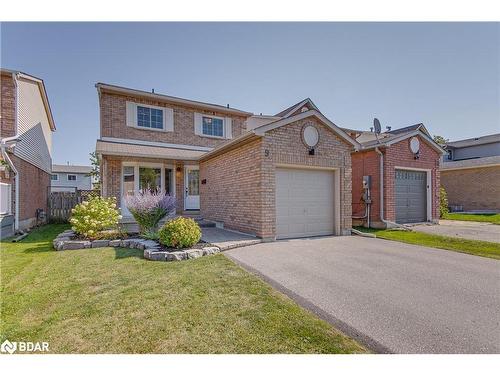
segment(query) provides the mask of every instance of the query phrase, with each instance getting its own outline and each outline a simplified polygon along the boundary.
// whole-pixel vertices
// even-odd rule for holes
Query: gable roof
[[[400,134],[405,133],[410,131],[421,130],[425,133],[430,136],[430,134],[426,128],[423,123],[418,123],[420,124],[417,124],[401,128],[388,131],[385,133],[396,134]]]
[[[52,172],[59,173],[83,173],[88,174],[92,171],[92,167],[91,166],[71,165],[63,165],[53,164],[52,167]]]
[[[308,109],[313,109],[319,112],[319,110],[309,97],[300,102],[293,105],[283,110],[274,116],[284,118],[288,117],[298,110],[302,107],[306,105],[307,105],[311,108]]]
[[[492,143],[500,142],[500,133],[496,133],[498,134],[493,134],[479,137],[471,138],[457,141],[449,142],[446,143],[446,147],[452,148],[456,148],[472,146],[485,144]]]
[[[362,146],[360,150],[361,151],[373,149],[377,147],[388,147],[391,145],[417,135],[421,137],[426,143],[440,153],[443,154],[445,153],[444,149],[438,144],[425,132],[419,128],[418,129],[400,134],[393,134],[387,135],[387,133],[382,133],[384,136],[377,139],[366,142],[361,143]]]
[[[1,68],[0,72],[15,75],[16,79],[20,78],[34,82],[38,85],[43,104],[45,109],[50,127],[52,131],[56,131],[56,125],[52,113],[46,90],[45,85],[43,80],[34,76],[20,71]]]
[[[328,127],[357,150],[361,148],[361,145],[356,141],[347,135],[342,129],[337,126],[317,110],[310,110],[290,117],[281,119],[252,129],[228,142],[225,143],[209,152],[206,153],[200,156],[199,160],[204,160],[208,159],[235,148],[242,144],[244,144],[264,136],[266,132],[286,125],[299,120],[312,116],[316,118]]]
[[[145,97],[160,101],[196,107],[219,112],[234,114],[247,117],[253,115],[253,113],[244,111],[226,106],[209,103],[187,99],[177,97],[134,89],[99,82],[94,85],[100,93],[103,90],[120,94],[135,96]]]

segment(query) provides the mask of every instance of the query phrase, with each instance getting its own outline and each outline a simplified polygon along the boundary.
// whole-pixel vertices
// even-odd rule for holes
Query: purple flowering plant
[[[126,195],[124,198],[125,205],[139,225],[141,233],[148,233],[155,232],[160,221],[166,216],[171,216],[175,210],[175,198],[167,194],[157,191],[152,191],[148,189],[145,189],[134,195]]]

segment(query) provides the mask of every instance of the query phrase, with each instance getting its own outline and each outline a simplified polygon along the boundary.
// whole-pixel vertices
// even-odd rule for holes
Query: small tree
[[[92,169],[90,173],[88,174],[91,176],[93,183],[93,189],[100,190],[101,188],[100,163],[95,151],[91,153],[89,153],[90,157],[90,161]]]
[[[434,135],[433,140],[441,146],[443,147],[448,143],[449,139],[445,139],[445,138],[439,135]]]
[[[440,189],[440,207],[439,205],[440,213],[440,218],[444,217],[448,212],[449,214],[448,204],[448,200],[446,191],[442,186]]]

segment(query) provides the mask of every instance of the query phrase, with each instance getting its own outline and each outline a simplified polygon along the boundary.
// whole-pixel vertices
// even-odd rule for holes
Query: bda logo
[[[1,345],[0,347],[0,351],[3,353],[7,353],[12,354],[17,350],[17,342],[13,342],[13,343],[6,339]]]

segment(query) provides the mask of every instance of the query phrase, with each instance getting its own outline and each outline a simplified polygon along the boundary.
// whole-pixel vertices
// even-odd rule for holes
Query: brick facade
[[[188,107],[175,104],[166,104],[166,103],[144,98],[126,96],[113,93],[102,92],[100,102],[100,125],[101,137],[108,137],[137,140],[171,143],[195,146],[215,147],[227,141],[227,139],[221,139],[206,137],[195,134],[194,129],[194,113],[205,113],[203,114],[225,117],[231,117],[232,121],[232,137],[234,138],[246,131],[245,124],[246,117],[219,112],[208,111],[192,107]],[[162,107],[168,107],[174,109],[174,131],[158,131],[131,127],[126,125],[126,102],[129,101]]]
[[[341,233],[347,233],[351,227],[351,152],[352,146],[339,138],[330,129],[314,118],[306,118],[270,131],[262,138],[251,142],[200,163],[201,178],[206,180],[206,185],[201,185],[201,213],[205,218],[224,222],[225,227],[251,233],[266,239],[273,239],[276,234],[275,199],[275,168],[280,165],[303,167],[337,168],[340,175],[340,225]],[[309,155],[308,149],[302,140],[302,131],[305,125],[313,125],[319,130],[319,142],[315,149],[315,155]]]
[[[450,170],[441,170],[441,183],[447,192],[449,205],[461,205],[465,211],[476,210],[493,210],[500,211],[500,166],[490,166],[490,167]]]
[[[394,192],[395,184],[395,171],[396,167],[401,167],[425,169],[431,169],[431,180],[432,218],[433,222],[439,220],[439,200],[440,178],[439,162],[441,154],[429,145],[420,136],[420,154],[419,159],[415,159],[409,147],[409,139],[405,139],[386,148],[381,149],[384,155],[384,215],[386,220],[394,222],[396,217],[395,206],[395,196]],[[363,216],[365,212],[365,207],[362,197],[363,193],[362,182],[363,175],[370,175],[372,179],[371,186],[371,197],[372,201],[370,219],[374,226],[381,227],[385,226],[380,219],[380,177],[379,156],[373,149],[368,151],[353,153],[352,158],[353,177],[352,182],[353,187],[352,190],[353,201],[352,206],[353,216]],[[356,224],[360,224],[360,220],[355,220]]]
[[[50,185],[50,174],[10,153],[9,156],[17,170],[19,174],[19,229],[23,230],[31,227],[36,224],[36,210],[40,208],[48,214],[48,188]],[[15,176],[13,172],[7,172],[3,171],[0,175],[1,182],[7,183],[11,184],[11,194],[12,214],[15,214],[16,202],[16,193]]]
[[[1,89],[0,104],[1,111],[0,120],[0,138],[10,137],[15,135],[15,87],[12,75],[3,73],[0,76],[0,91]]]

